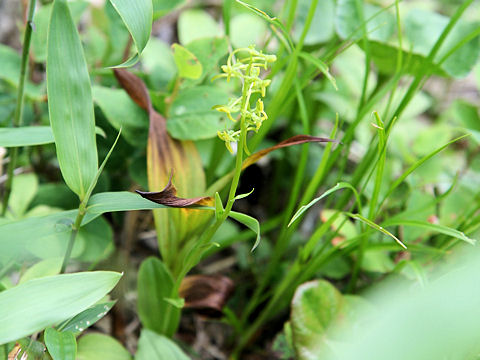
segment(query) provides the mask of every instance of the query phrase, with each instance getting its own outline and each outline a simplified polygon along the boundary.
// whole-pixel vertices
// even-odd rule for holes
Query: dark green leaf
[[[115,301],[109,301],[111,302],[100,303],[93,306],[85,310],[79,314],[75,316],[58,327],[60,331],[67,331],[71,332],[76,335],[80,334],[82,332],[105,316],[115,304]]]
[[[180,317],[180,310],[164,299],[173,297],[172,291],[174,283],[171,274],[165,265],[158,258],[150,257],[141,264],[138,274],[138,299],[137,303],[139,316],[143,326],[148,329],[154,330],[155,332],[169,336],[173,335],[177,329]]]

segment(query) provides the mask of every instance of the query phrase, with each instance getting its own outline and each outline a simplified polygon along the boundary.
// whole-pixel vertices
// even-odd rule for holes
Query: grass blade
[[[49,114],[57,151],[57,155],[61,171],[67,185],[83,200],[87,190],[94,179],[97,172],[98,163],[96,146],[94,114],[89,75],[81,42],[66,0],[55,0],[52,10],[48,36],[47,71],[47,86]]]
[[[361,204],[359,194],[353,186],[346,182],[340,182],[333,187],[324,192],[322,195],[314,199],[307,204],[300,207],[289,222],[288,227],[300,217],[305,212],[311,207],[319,201],[325,197],[338,190],[347,188],[353,191],[356,199],[357,205],[360,212],[361,210]]]
[[[354,219],[360,220],[362,222],[376,230],[377,230],[394,239],[399,245],[405,249],[407,249],[406,245],[401,242],[398,238],[388,231],[387,230],[368,219],[359,214],[354,214],[346,212],[347,215]]]

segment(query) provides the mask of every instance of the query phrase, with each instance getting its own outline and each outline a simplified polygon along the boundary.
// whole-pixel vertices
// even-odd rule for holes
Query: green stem
[[[29,52],[33,27],[33,17],[37,0],[30,0],[25,32],[24,37],[24,42],[22,52],[21,67],[18,87],[16,107],[13,122],[13,127],[18,127],[22,124],[24,97],[24,89],[28,63]],[[11,194],[13,177],[14,177],[14,170],[16,166],[18,154],[18,147],[11,148],[10,159],[7,170],[7,179],[5,184],[3,200],[2,201],[2,211],[1,215],[5,216],[8,206],[9,198]]]
[[[70,259],[74,244],[83,219],[86,213],[86,204],[83,200],[80,204],[77,216],[75,221],[73,225],[72,224],[72,229],[67,247],[62,264],[60,273],[63,274],[65,271],[67,266]]]

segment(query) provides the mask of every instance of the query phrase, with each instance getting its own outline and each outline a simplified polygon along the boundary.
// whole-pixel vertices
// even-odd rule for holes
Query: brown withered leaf
[[[140,195],[145,198],[156,203],[171,207],[181,208],[190,206],[195,205],[211,205],[213,200],[211,197],[198,197],[186,199],[184,198],[180,198],[176,196],[176,189],[173,185],[170,178],[169,182],[163,190],[159,192],[144,192],[137,190],[135,191]]]
[[[185,300],[184,308],[189,308],[194,310],[198,313],[210,317],[221,317],[223,308],[233,292],[234,284],[230,278],[220,275],[191,275],[185,277],[181,283],[179,291],[179,296]]]
[[[114,73],[118,81],[135,103],[147,111],[149,116],[149,131],[147,149],[147,170],[149,191],[161,193],[150,197],[159,198],[179,208],[165,209],[153,211],[160,250],[165,262],[169,268],[173,268],[178,260],[177,256],[179,249],[186,241],[195,241],[193,234],[198,233],[198,229],[204,226],[213,215],[212,212],[188,208],[180,208],[183,205],[188,205],[200,201],[198,197],[205,195],[206,181],[201,159],[195,145],[192,141],[179,141],[170,137],[166,128],[166,119],[153,108],[148,90],[142,80],[135,75],[123,69],[115,69]],[[213,205],[213,199],[203,198],[202,202],[206,205]],[[173,169],[175,176],[170,180],[170,174]],[[177,192],[182,197],[176,197]]]

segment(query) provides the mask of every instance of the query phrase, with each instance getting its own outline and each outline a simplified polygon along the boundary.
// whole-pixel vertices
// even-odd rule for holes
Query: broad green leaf
[[[288,225],[289,226],[301,216],[302,214],[319,201],[325,197],[338,190],[347,188],[353,192],[355,196],[358,208],[361,210],[361,202],[357,191],[353,186],[346,182],[340,182],[333,187],[324,192],[322,195],[314,199],[307,204],[300,207],[297,211],[293,216]]]
[[[373,310],[366,301],[357,296],[344,296],[329,282],[322,280],[315,280],[303,284],[298,287],[292,301],[290,322],[293,344],[299,360],[313,360],[324,359],[328,356],[335,354],[334,349],[340,337],[336,334],[343,328],[356,330],[364,326],[361,316],[369,313]]]
[[[202,66],[202,75],[197,79],[189,81],[192,83],[196,83],[200,82],[211,72],[217,67],[218,63],[228,52],[228,40],[224,37],[216,37],[212,38],[206,38],[194,40],[187,45],[186,48],[188,50],[196,56]]]
[[[180,310],[164,299],[173,297],[172,291],[174,284],[173,278],[165,265],[157,258],[151,257],[142,262],[138,274],[138,280],[137,284],[138,298],[137,302],[138,312],[142,324],[145,328],[153,330],[158,333],[172,336],[175,332],[178,326],[180,317]]]
[[[36,9],[35,12],[33,21],[35,26],[32,36],[31,44],[32,52],[36,62],[45,62],[47,57],[47,47],[48,27],[53,3],[44,4]],[[75,24],[78,24],[83,13],[87,8],[89,4],[88,1],[82,0],[74,0],[67,3],[69,7]]]
[[[69,331],[60,332],[52,328],[46,328],[44,335],[45,344],[47,348],[49,353],[54,360],[76,360],[76,354],[77,346],[75,337],[73,333]]]
[[[197,39],[206,38],[210,38],[223,35],[223,31],[210,14],[205,11],[196,9],[182,11],[178,20],[178,34],[180,42],[184,46]]]
[[[25,126],[27,127],[4,128],[0,128],[0,147],[18,147],[38,145],[53,143],[54,139],[52,130],[50,126]]]
[[[292,300],[291,319],[290,319],[292,331],[293,344],[299,359],[310,359],[321,358],[321,355],[329,352],[327,333],[328,328],[332,325],[341,314],[344,301],[341,293],[332,285],[328,282],[323,280],[316,280],[303,284],[298,287]]]
[[[110,336],[98,333],[90,333],[81,337],[78,342],[77,351],[77,356],[76,360],[130,360],[133,358],[128,351],[115,339]]]
[[[178,44],[173,44],[172,47],[173,51],[174,61],[178,69],[179,75],[181,77],[189,79],[198,79],[202,74],[203,70],[202,65],[198,59],[194,54],[184,47]]]
[[[122,129],[122,134],[129,143],[137,146],[141,145],[145,147],[148,134],[148,117],[144,110],[134,103],[127,94],[123,90],[110,88],[99,86],[92,86],[93,98],[100,108],[111,125],[118,130]]]
[[[113,232],[111,227],[104,217],[98,217],[98,218],[81,227],[77,235],[76,242],[83,242],[84,246],[84,250],[79,255],[75,257],[82,261],[95,263],[108,257],[114,249]]]
[[[75,335],[79,334],[105,316],[111,309],[114,305],[116,301],[111,301],[109,302],[101,303],[94,305],[60,325],[58,329],[62,331],[67,331],[71,332]]]
[[[136,54],[122,64],[115,66],[118,67],[128,67],[134,65],[139,59],[141,53],[145,47],[150,37],[152,27],[153,11],[152,0],[138,0],[134,1],[126,0],[109,0],[110,2],[122,19],[132,38],[136,48]]]
[[[43,260],[28,268],[25,272],[21,277],[18,284],[20,284],[33,279],[49,276],[56,275],[60,273],[60,271],[63,259],[61,258],[51,258]]]
[[[21,61],[20,55],[14,50],[6,45],[0,44],[0,63],[2,64],[0,67],[0,79],[5,81],[12,86],[18,87],[19,75],[20,75]],[[31,99],[40,100],[43,92],[41,87],[30,82],[26,79],[25,86],[25,93],[26,97]]]
[[[245,214],[236,212],[234,211],[230,211],[229,216],[243,224],[256,233],[256,239],[254,244],[251,250],[252,252],[257,247],[260,242],[260,225],[257,219]]]
[[[187,1],[185,0],[153,0],[153,15],[154,19],[156,19],[164,15],[165,15],[174,9],[180,6]]]
[[[406,37],[413,46],[412,51],[425,56],[429,54],[435,43],[442,32],[450,21],[448,17],[430,11],[418,9],[414,9],[408,13],[405,19],[405,31]],[[441,66],[449,75],[456,77],[463,77],[467,75],[476,63],[480,52],[480,37],[478,36],[473,39],[462,46],[451,55]],[[468,34],[478,28],[479,22],[467,22],[460,20],[453,29],[445,41],[436,57],[434,62],[437,62]]]
[[[332,0],[324,0],[318,2],[311,25],[305,37],[304,42],[305,45],[314,45],[319,43],[326,42],[331,39],[334,34],[335,6],[335,2]],[[299,2],[294,26],[293,39],[298,42],[303,31],[304,27],[312,1],[308,0],[301,0]]]
[[[23,217],[36,193],[38,188],[38,177],[33,173],[28,174],[21,174],[14,177],[12,185],[12,191],[9,203],[9,214],[12,214],[15,219],[19,219]]]
[[[121,274],[113,272],[99,271],[57,275],[31,280],[0,293],[0,339],[0,345],[34,333],[73,316],[86,309],[107,294],[119,281]]]
[[[178,96],[172,104],[170,112],[170,116],[167,122],[167,129],[170,135],[174,138],[184,140],[197,140],[211,138],[216,136],[218,130],[226,127],[230,127],[232,123],[221,113],[211,108],[217,104],[227,103],[228,99],[227,93],[223,90],[213,86],[207,86],[203,85],[186,89],[180,92]]]
[[[232,44],[235,48],[247,47],[254,44],[260,47],[261,43],[264,38],[267,27],[264,21],[252,14],[246,13],[242,13],[232,17],[230,25],[231,29],[231,34],[230,36]]]
[[[67,4],[65,0],[55,0],[52,10],[48,39],[47,72],[47,82],[49,114],[57,151],[57,155],[61,171],[67,185],[82,199],[95,177],[98,166],[95,133],[95,125],[89,75],[80,39]]]
[[[394,31],[395,25],[395,20],[392,14],[380,7],[362,2],[363,6],[363,19],[366,23],[367,39],[384,41],[388,40]],[[336,13],[336,20],[335,18],[337,32],[341,38],[350,38],[357,39],[361,38],[363,34],[362,29],[362,18],[357,5],[357,0],[340,0],[337,2]],[[378,16],[373,16],[380,12],[381,12]]]
[[[166,88],[171,80],[176,76],[177,70],[174,60],[172,51],[169,45],[165,42],[155,37],[151,37],[141,56],[142,66],[143,69],[148,76],[150,85],[152,90],[162,90]]]
[[[107,192],[94,194],[89,200],[86,213],[94,215],[99,215],[108,212],[123,211],[152,209],[165,208],[164,205],[157,204],[143,198],[135,193],[123,191],[124,192]]]
[[[138,350],[134,360],[149,360],[153,359],[158,360],[190,360],[190,358],[170,339],[147,329],[142,329],[138,345]]]

